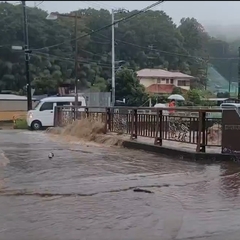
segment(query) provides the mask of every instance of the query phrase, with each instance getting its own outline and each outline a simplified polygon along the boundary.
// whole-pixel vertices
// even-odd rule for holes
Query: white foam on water
[[[8,159],[3,151],[2,153],[1,151],[0,156],[0,167],[4,167],[8,164],[10,163],[9,157]]]

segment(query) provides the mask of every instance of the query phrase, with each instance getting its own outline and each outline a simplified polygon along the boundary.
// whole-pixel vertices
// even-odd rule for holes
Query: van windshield
[[[40,105],[42,102],[40,100],[34,108],[34,110],[38,109]]]

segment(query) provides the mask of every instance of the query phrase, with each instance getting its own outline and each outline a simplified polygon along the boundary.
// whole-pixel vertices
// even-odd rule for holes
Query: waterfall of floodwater
[[[88,142],[94,142],[107,145],[114,146],[119,146],[121,145],[123,141],[120,137],[111,135],[107,135],[106,132],[105,124],[99,121],[95,121],[93,120],[91,121],[87,119],[82,119],[84,120],[78,120],[62,128],[58,127],[54,128],[50,128],[46,130],[46,132],[59,135],[63,140],[71,140],[71,136],[72,137],[76,140],[77,139]]]

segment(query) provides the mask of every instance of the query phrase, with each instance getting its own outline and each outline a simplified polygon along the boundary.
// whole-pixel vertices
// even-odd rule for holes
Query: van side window
[[[70,105],[70,102],[57,102],[57,106],[63,106]]]
[[[82,102],[80,101],[78,101],[78,106],[82,106]],[[71,106],[75,106],[75,102],[70,103],[73,105]]]
[[[41,107],[40,110],[41,111],[49,110],[53,110],[53,102],[44,102]]]

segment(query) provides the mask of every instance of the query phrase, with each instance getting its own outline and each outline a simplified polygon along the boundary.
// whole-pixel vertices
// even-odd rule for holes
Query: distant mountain
[[[240,39],[240,24],[230,25],[211,24],[210,24],[205,24],[204,26],[205,30],[209,33],[209,35],[217,38],[224,41],[234,41],[238,39]]]

